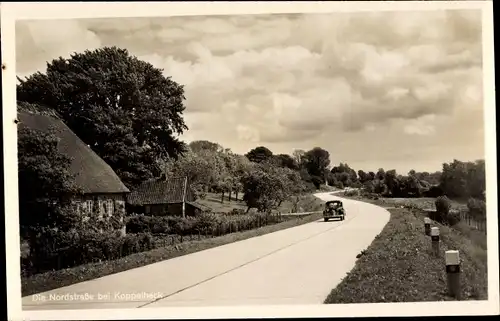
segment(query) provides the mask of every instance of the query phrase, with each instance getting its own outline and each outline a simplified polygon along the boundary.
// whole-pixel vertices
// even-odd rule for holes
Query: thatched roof
[[[132,205],[137,205],[141,206],[143,205],[166,204],[181,203],[183,199],[185,183],[185,178],[181,177],[176,178],[162,179],[156,179],[147,181],[141,184],[127,196],[127,202]],[[188,182],[185,200],[187,202],[195,202],[195,195]]]
[[[61,119],[57,114],[49,109],[23,103],[18,103],[18,125],[20,129],[24,126],[31,129],[54,133],[60,140],[58,146],[59,152],[66,155],[72,159],[70,170],[75,176],[76,182],[85,194],[94,193],[98,194],[109,193],[126,193],[130,191],[123,183],[117,175],[107,163],[102,159],[73,132]]]

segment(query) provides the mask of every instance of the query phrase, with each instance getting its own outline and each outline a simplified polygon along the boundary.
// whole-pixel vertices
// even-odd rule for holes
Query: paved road
[[[357,254],[367,247],[388,221],[390,215],[386,210],[371,204],[342,198],[330,193],[317,193],[317,197],[323,200],[340,199],[344,201],[347,214],[345,221],[319,221],[218,247],[119,273],[57,289],[34,296],[23,297],[23,310],[76,309],[183,306],[246,305],[269,304],[321,304],[329,293],[354,266]],[[79,294],[87,297],[69,298],[70,294]]]

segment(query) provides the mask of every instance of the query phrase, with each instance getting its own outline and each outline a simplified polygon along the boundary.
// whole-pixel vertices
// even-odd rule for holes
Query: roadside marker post
[[[426,217],[425,219],[424,217],[424,225],[425,229],[425,233],[428,237],[430,234],[431,228],[430,223],[431,225],[431,221],[430,218]]]
[[[431,233],[432,249],[434,256],[439,257],[439,247],[440,243],[439,228],[437,227],[432,227],[431,229]]]
[[[459,251],[455,250],[450,250],[445,252],[446,270],[447,277],[448,291],[449,295],[459,300],[460,300],[461,296],[460,273],[460,264]]]

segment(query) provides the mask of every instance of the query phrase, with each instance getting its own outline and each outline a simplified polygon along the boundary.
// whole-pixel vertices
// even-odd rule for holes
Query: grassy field
[[[385,207],[389,207],[412,206],[424,210],[435,210],[435,198],[387,198],[381,197],[377,200],[371,200],[367,199],[362,196],[344,196],[343,194],[339,194],[339,196],[357,200],[361,200],[367,202],[373,203]],[[465,202],[459,202],[455,200],[450,200],[451,208],[453,210],[467,210],[467,206]]]
[[[314,214],[306,215],[288,219],[280,223],[274,224],[251,230],[233,233],[217,237],[203,238],[199,239],[191,237],[179,244],[169,245],[146,252],[133,254],[116,260],[97,263],[87,264],[67,269],[43,273],[27,277],[21,276],[23,296],[34,294],[77,283],[90,280],[112,274],[181,256],[238,241],[244,240],[315,221],[323,217],[321,212]],[[301,200],[301,205],[304,206],[306,211],[317,211],[323,207],[323,202],[312,195],[306,195]]]
[[[443,301],[454,300],[447,295],[447,288],[444,257],[444,251],[451,249],[458,250],[463,261],[461,268],[462,300],[487,300],[487,259],[486,236],[482,233],[471,230],[467,225],[452,228],[438,224],[434,222],[432,226],[439,226],[441,235],[441,257],[437,258],[432,256],[430,238],[423,233],[423,219],[424,215],[420,210],[398,209],[388,209],[391,213],[390,220],[381,233],[376,238],[367,250],[363,251],[354,268],[330,294],[325,300],[326,304],[341,303],[413,302],[424,301]]]
[[[221,194],[208,193],[204,199],[198,199],[196,202],[211,208],[214,213],[230,213],[233,209],[237,209],[246,211],[247,207],[245,203],[242,199],[243,195],[239,194],[237,200],[233,194],[230,201],[227,194],[224,197],[224,201],[222,202]],[[312,195],[305,195],[301,196],[298,204],[299,210],[301,207],[303,211],[312,211],[319,210],[323,204],[316,198]],[[294,207],[292,201],[286,201],[280,206],[279,210],[283,213],[289,213]],[[316,206],[316,204],[321,204],[321,206]]]
[[[233,194],[230,201],[228,195],[224,195],[224,201],[222,202],[221,194],[208,193],[204,199],[199,199],[195,201],[200,204],[211,208],[214,213],[226,213],[230,212],[234,209],[247,210],[246,206],[242,199],[243,195],[239,194],[237,200]]]

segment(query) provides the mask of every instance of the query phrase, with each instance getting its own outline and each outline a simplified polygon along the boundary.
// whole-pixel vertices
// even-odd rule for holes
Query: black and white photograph
[[[145,3],[2,3],[2,74],[7,253],[10,320],[109,318],[184,318],[193,315],[206,317],[343,316],[471,315],[498,314],[498,241],[492,1],[428,1],[312,2],[292,3]]]

